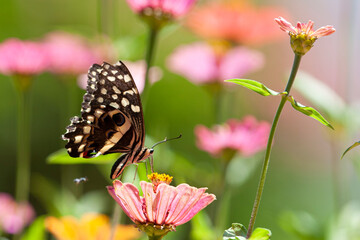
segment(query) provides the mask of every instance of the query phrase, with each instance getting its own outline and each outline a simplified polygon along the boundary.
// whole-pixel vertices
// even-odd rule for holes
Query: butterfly
[[[120,176],[127,165],[140,162],[152,156],[154,149],[144,147],[145,134],[142,105],[139,93],[129,69],[120,61],[113,65],[105,62],[101,65],[95,64],[91,66],[88,72],[87,91],[83,97],[81,112],[81,117],[76,116],[70,119],[71,123],[66,129],[66,133],[61,137],[68,142],[65,147],[69,155],[73,157],[93,158],[102,155],[113,153],[124,153],[113,165],[111,171],[110,178],[115,179]]]

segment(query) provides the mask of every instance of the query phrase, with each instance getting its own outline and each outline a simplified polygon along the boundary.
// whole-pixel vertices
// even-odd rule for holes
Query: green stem
[[[148,236],[148,239],[151,240],[160,240],[165,236]]]
[[[15,196],[17,201],[27,201],[29,196],[30,176],[30,112],[30,95],[29,88],[31,79],[27,77],[17,76],[14,79],[15,86],[17,91],[18,104],[17,109],[17,159],[16,182],[16,192]]]
[[[247,235],[247,239],[251,236],[255,222],[259,207],[264,187],[270,160],[270,156],[275,132],[281,113],[286,102],[286,96],[282,96],[282,98],[274,118],[270,132],[267,144],[266,152],[260,179],[252,211],[250,220]],[[302,56],[295,54],[292,69],[287,85],[285,89],[286,95],[288,95],[295,79],[296,74],[298,70]]]
[[[158,28],[149,26],[150,31],[148,41],[147,49],[145,58],[146,64],[145,79],[145,83],[143,93],[143,98],[146,99],[150,85],[149,72],[150,69],[152,65],[154,53],[155,51],[156,38],[157,39]]]

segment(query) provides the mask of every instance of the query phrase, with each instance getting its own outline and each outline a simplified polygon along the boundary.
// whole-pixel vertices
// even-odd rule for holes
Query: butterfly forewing
[[[63,138],[69,141],[66,145],[69,155],[73,157],[92,157],[100,154],[116,153],[114,152],[130,153],[143,148],[144,140],[144,128],[142,106],[138,90],[129,71],[123,63],[119,61],[114,66],[107,63],[101,65],[95,64],[89,69],[88,75],[87,92],[84,96],[81,111],[81,117],[74,117],[71,121],[71,125],[67,127],[67,133],[63,134]]]

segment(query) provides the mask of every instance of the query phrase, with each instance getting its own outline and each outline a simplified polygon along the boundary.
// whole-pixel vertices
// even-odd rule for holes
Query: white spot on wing
[[[109,76],[106,78],[110,81],[115,81],[116,78],[113,76]]]
[[[110,71],[113,73],[111,74],[115,74],[114,75],[119,71],[115,70]]]
[[[114,100],[118,99],[118,95],[117,94],[113,94],[112,97]]]
[[[89,134],[91,130],[91,127],[89,126],[84,126],[83,131],[84,134]]]
[[[100,104],[101,103],[105,100],[101,97],[98,97],[97,100]]]
[[[119,105],[115,102],[111,102],[109,105],[115,108],[119,108]]]
[[[90,115],[88,116],[87,117],[87,118],[90,122],[94,122],[94,116]]]
[[[85,148],[86,144],[83,144],[79,146],[78,151],[79,152],[83,152],[84,148]]]
[[[134,112],[140,112],[140,107],[135,105],[131,105],[131,110]]]
[[[95,111],[95,115],[98,119],[104,112],[104,111],[100,109],[96,109]]]
[[[104,87],[103,89],[102,87],[101,92],[103,95],[107,94],[107,91]]]
[[[123,93],[124,95],[127,94],[133,95],[134,94],[133,90],[129,89],[131,90],[128,90]]]
[[[74,143],[77,144],[75,143],[80,143],[83,137],[82,135],[79,135],[75,136],[75,138]]]
[[[131,81],[131,79],[129,75],[127,74],[125,75],[124,76],[124,81],[127,82]]]
[[[122,98],[121,103],[124,107],[128,106],[130,104],[128,99],[126,98]]]
[[[115,86],[113,86],[113,89],[115,93],[119,94],[122,92]]]

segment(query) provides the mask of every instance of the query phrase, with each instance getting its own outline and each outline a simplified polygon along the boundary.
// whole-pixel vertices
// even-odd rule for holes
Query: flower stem
[[[163,236],[148,236],[148,239],[151,240],[160,240],[165,236],[161,235]]]
[[[27,201],[29,196],[30,164],[30,101],[30,97],[29,88],[31,80],[29,77],[15,76],[14,82],[17,92],[18,103],[17,110],[17,159],[16,182],[16,192],[15,196],[17,201]]]
[[[251,236],[255,222],[259,207],[265,183],[267,173],[270,161],[270,156],[275,132],[281,113],[286,102],[286,97],[289,93],[293,83],[300,64],[301,59],[302,55],[295,54],[292,69],[287,85],[285,89],[286,95],[282,97],[273,121],[268,140],[267,145],[263,166],[255,199],[252,211],[250,220],[247,235],[247,239]]]
[[[150,68],[152,65],[153,58],[155,50],[155,48],[158,32],[158,28],[151,26],[149,27],[150,31],[148,41],[147,49],[145,59],[146,63],[145,80],[145,84],[143,92],[143,96],[145,100],[146,99],[148,92],[150,84],[149,76],[149,72]]]

